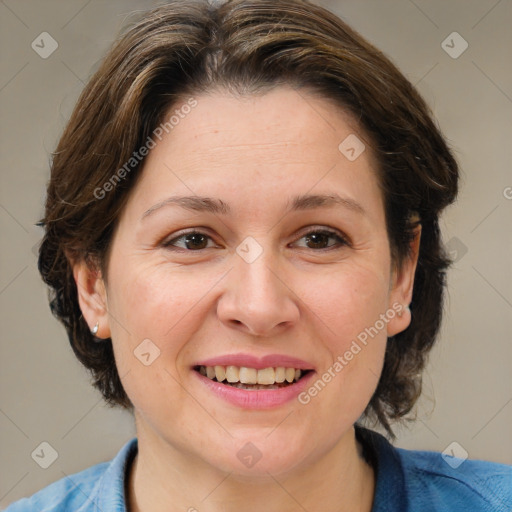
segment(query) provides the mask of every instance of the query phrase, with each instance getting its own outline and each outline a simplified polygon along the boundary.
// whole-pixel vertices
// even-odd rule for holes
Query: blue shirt
[[[356,426],[356,435],[363,445],[363,454],[376,470],[376,485],[373,512],[512,512],[512,466],[488,462],[448,458],[437,452],[407,450],[393,447],[381,434]],[[126,512],[124,491],[127,473],[138,451],[137,438],[133,438],[124,445],[112,461],[98,464],[85,470],[63,478],[41,490],[28,498],[24,498],[10,505],[5,512],[65,512]]]

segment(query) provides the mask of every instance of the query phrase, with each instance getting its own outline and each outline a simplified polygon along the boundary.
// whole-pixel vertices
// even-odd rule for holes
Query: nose
[[[276,256],[266,255],[269,251],[265,251],[255,262],[248,263],[236,255],[234,256],[235,266],[227,276],[226,287],[217,304],[217,313],[220,320],[230,328],[239,330],[249,334],[261,337],[271,337],[296,324],[300,316],[299,299],[294,292],[289,279],[276,263]]]

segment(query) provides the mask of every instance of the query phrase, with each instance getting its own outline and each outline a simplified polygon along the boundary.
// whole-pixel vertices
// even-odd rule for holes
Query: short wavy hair
[[[221,3],[193,0],[179,0],[154,9],[132,24],[117,40],[83,90],[52,159],[44,217],[39,223],[46,228],[38,259],[39,272],[49,288],[51,311],[64,324],[75,356],[92,374],[93,385],[100,390],[108,405],[134,409],[117,372],[111,340],[97,344],[79,308],[76,286],[69,258],[96,264],[108,281],[107,266],[112,237],[121,212],[143,166],[144,158],[99,201],[97,192],[132,157],[164,119],[164,115],[185,96],[222,88],[238,94],[261,94],[283,84],[309,91],[338,104],[357,121],[378,163],[378,178],[384,200],[387,231],[393,265],[398,268],[409,255],[415,227],[421,222],[422,234],[411,306],[412,320],[408,329],[388,339],[382,376],[363,416],[379,422],[393,438],[391,422],[407,417],[421,393],[421,374],[440,327],[449,258],[442,244],[438,221],[441,211],[456,199],[459,168],[426,103],[413,86],[388,58],[330,11],[304,0],[234,0]]]

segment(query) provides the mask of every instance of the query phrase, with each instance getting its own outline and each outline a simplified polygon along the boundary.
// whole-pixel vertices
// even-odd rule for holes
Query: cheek
[[[192,271],[191,267],[171,265],[166,260],[137,262],[127,258],[120,262],[108,281],[112,297],[109,301],[109,311],[111,315],[111,327],[116,363],[120,376],[128,375],[127,382],[123,382],[129,395],[134,398],[147,387],[173,389],[177,395],[180,391],[179,381],[185,376],[183,362],[198,354],[197,340],[204,338],[200,333],[212,312],[211,297],[226,269],[203,271]],[[154,361],[146,367],[138,356],[148,353],[150,361],[154,356]]]
[[[183,405],[187,403],[187,394],[179,383],[181,376],[178,370],[178,363],[187,343],[201,326],[201,299],[214,282],[209,285],[205,275],[193,277],[190,273],[171,270],[164,265],[131,265],[129,270],[126,261],[117,266],[116,271],[110,274],[109,285],[110,290],[109,307],[113,345],[117,369],[126,392],[137,409],[150,415],[159,410],[161,415],[179,414]],[[161,406],[168,400],[168,407]]]
[[[119,322],[125,322],[131,336],[139,338],[151,335],[160,341],[174,329],[182,329],[186,326],[188,314],[201,299],[208,287],[208,280],[195,278],[193,272],[167,268],[165,264],[131,265],[131,269],[125,268],[126,272],[116,272],[111,281],[112,298],[109,302],[109,309]]]
[[[359,265],[348,265],[317,280],[308,279],[308,286],[304,287],[304,302],[316,317],[315,324],[321,327],[322,331],[330,341],[331,349],[336,351],[336,355],[345,351],[352,341],[356,339],[359,334],[372,327],[384,312],[388,304],[389,284],[386,274],[381,268]],[[386,329],[378,329],[382,331],[385,338]]]
[[[134,265],[125,265],[121,263],[109,278],[110,297],[109,302],[110,321],[116,362],[120,375],[130,373],[131,380],[137,379],[141,387],[145,387],[149,374],[153,382],[171,378],[165,371],[175,373],[175,363],[180,350],[200,324],[194,317],[197,313],[195,307],[204,294],[204,289],[189,275],[175,271],[164,270],[164,266]],[[155,360],[147,367],[144,363],[144,359]],[[141,356],[149,352],[150,356]]]
[[[314,382],[304,401],[310,399],[319,413],[329,416],[341,425],[356,420],[366,407],[377,386],[382,368],[387,340],[386,322],[381,319],[387,308],[388,286],[384,265],[378,267],[347,265],[345,268],[320,280],[314,292],[310,291],[304,300],[311,312],[311,322],[313,329],[311,339],[315,339],[319,346],[318,353],[324,352],[329,355],[323,359],[324,366],[319,371],[318,380]],[[313,398],[322,394],[321,401]],[[336,415],[329,414],[333,410],[339,411]]]

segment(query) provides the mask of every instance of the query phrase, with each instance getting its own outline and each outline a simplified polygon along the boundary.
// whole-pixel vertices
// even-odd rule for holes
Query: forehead
[[[228,149],[237,149],[240,145],[257,152],[262,145],[273,146],[279,149],[284,146],[293,146],[295,152],[300,147],[314,146],[318,149],[336,151],[341,140],[352,133],[358,133],[363,137],[361,130],[354,118],[331,100],[312,93],[306,89],[301,90],[286,86],[281,86],[262,94],[233,95],[227,91],[219,89],[193,97],[198,105],[179,120],[179,126],[173,127],[175,143],[183,142],[180,136],[191,136],[185,131],[193,119],[193,143],[214,144],[219,140]],[[167,117],[184,108],[188,99],[184,98],[169,110]]]
[[[369,200],[379,194],[374,160],[360,128],[352,117],[331,101],[309,93],[289,87],[280,87],[259,95],[234,96],[228,92],[220,90],[193,96],[193,103],[187,97],[175,103],[166,114],[162,126],[166,129],[146,159],[140,187],[151,200],[164,199],[166,194],[180,189],[180,193],[207,195],[214,191],[217,198],[225,194],[246,193],[245,202],[250,201],[249,192],[258,200],[262,198],[287,200],[282,191],[290,192],[289,197],[318,189],[335,191],[343,195],[365,197]],[[352,159],[353,153],[347,153],[346,140],[360,155]],[[193,108],[184,107],[194,104]]]

